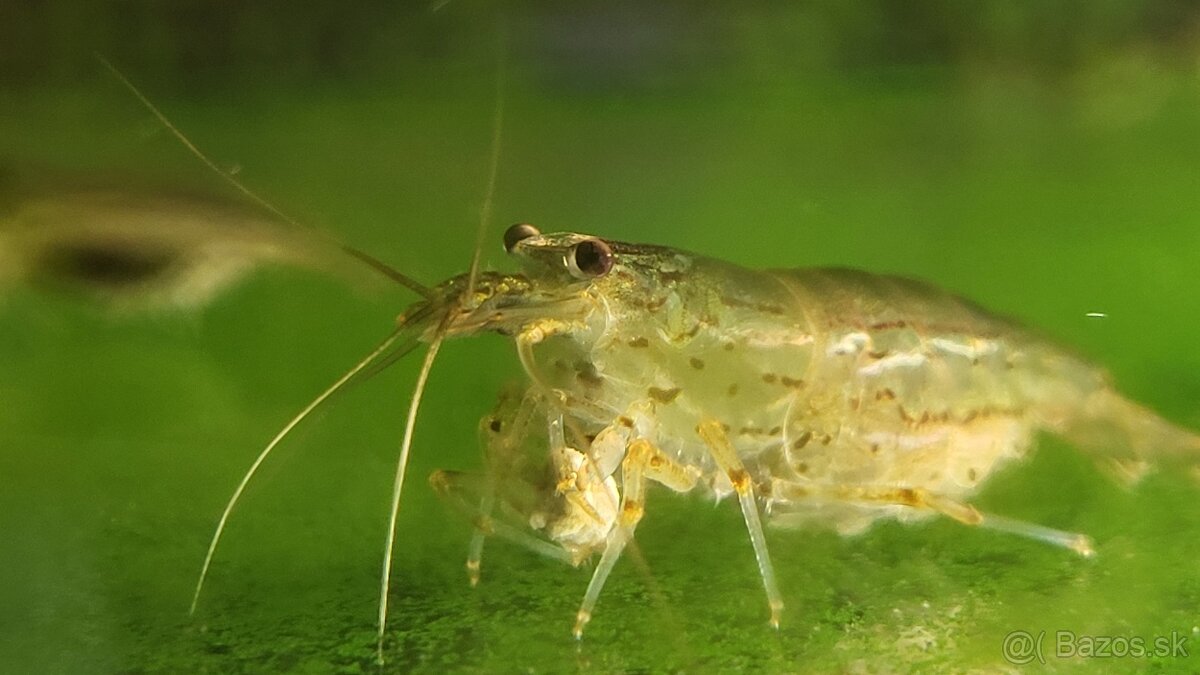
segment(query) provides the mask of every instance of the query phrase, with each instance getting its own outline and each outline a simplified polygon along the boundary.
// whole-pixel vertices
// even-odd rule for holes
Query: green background
[[[925,277],[1039,328],[1106,364],[1123,391],[1184,425],[1200,428],[1200,14],[1184,3],[946,3],[656,4],[453,3],[306,8],[283,3],[12,2],[0,10],[0,153],[7,165],[131,172],[228,195],[90,55],[102,51],[216,161],[298,220],[330,232],[430,284],[467,268],[486,175],[499,33],[505,34],[507,104],[496,208],[485,257],[503,267],[497,239],[509,221],[684,248],[758,268],[834,264]],[[195,576],[219,509],[254,455],[290,416],[384,336],[411,296],[402,290],[355,291],[296,270],[266,270],[201,312],[119,316],[75,298],[16,288],[0,303],[0,672],[360,672],[373,670],[374,609],[392,469],[417,358],[360,387],[303,427],[265,468],[230,525],[197,618],[185,614]],[[1200,669],[1200,512],[1195,481],[1175,470],[1154,475],[1132,492],[1112,484],[1071,448],[1047,438],[1033,460],[994,479],[978,501],[987,510],[1095,536],[1100,556],[1091,561],[1020,539],[939,522],[913,527],[885,524],[854,540],[818,531],[767,534],[788,606],[780,632],[773,632],[738,509],[654,490],[638,538],[645,565],[621,561],[581,644],[568,631],[589,576],[498,541],[487,546],[481,587],[468,588],[462,565],[471,528],[423,482],[434,468],[479,470],[476,426],[504,382],[521,376],[510,344],[495,335],[447,345],[435,368],[416,437],[394,571],[387,671],[547,672],[1012,670],[1000,648],[1010,630],[1048,631],[1045,669],[1185,672]],[[1190,659],[1054,659],[1053,633],[1189,637]]]

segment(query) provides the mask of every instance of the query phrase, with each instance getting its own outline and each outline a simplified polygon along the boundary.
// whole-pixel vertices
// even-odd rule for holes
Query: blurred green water
[[[1100,49],[1084,63],[1043,73],[1041,62],[868,64],[854,69],[793,68],[764,48],[725,52],[676,72],[656,61],[656,78],[573,52],[576,65],[540,56],[517,23],[509,82],[497,219],[688,248],[756,267],[844,264],[929,278],[1075,345],[1109,367],[1124,391],[1181,423],[1200,428],[1197,273],[1200,268],[1200,81],[1194,68],[1163,60],[1151,47]],[[69,298],[17,291],[0,309],[0,670],[11,672],[355,672],[371,670],[374,604],[394,455],[415,363],[407,363],[351,393],[301,431],[265,469],[229,530],[198,617],[185,616],[192,583],[216,516],[242,470],[285,420],[382,337],[410,297],[401,292],[354,292],[298,272],[270,271],[241,286],[202,314],[116,318]],[[1069,448],[1048,439],[1034,460],[995,479],[978,503],[988,510],[1095,536],[1101,555],[1090,562],[1025,541],[944,523],[909,528],[887,525],[850,541],[826,533],[778,532],[768,535],[789,607],[780,633],[770,632],[751,553],[736,509],[655,491],[638,537],[648,573],[627,559],[613,576],[583,644],[568,633],[588,572],[563,568],[501,543],[488,545],[482,586],[469,589],[461,566],[470,529],[421,480],[435,468],[477,469],[475,426],[503,382],[520,375],[509,344],[487,337],[446,347],[425,402],[401,521],[391,617],[390,670],[544,672],[1004,670],[1001,642],[1013,630],[1152,636],[1183,632],[1200,651],[1197,488],[1182,475],[1155,475],[1132,493],[1114,487]],[[242,83],[192,90],[174,83],[147,92],[206,152],[284,209],[430,282],[466,268],[486,169],[495,60],[479,48],[385,75]],[[92,169],[130,169],[183,184],[223,188],[114,83],[97,75],[0,91],[0,152],[12,162]],[[1105,660],[1100,667],[1122,671],[1194,672],[1191,659]],[[1048,659],[1056,673],[1095,668],[1097,661]]]

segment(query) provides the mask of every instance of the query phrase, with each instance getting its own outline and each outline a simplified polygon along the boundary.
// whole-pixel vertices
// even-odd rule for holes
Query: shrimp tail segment
[[[1174,424],[1146,408],[1123,397],[1114,390],[1106,388],[1093,393],[1079,411],[1067,421],[1063,433],[1069,441],[1093,455],[1122,482],[1133,484],[1157,464],[1189,465],[1200,478],[1200,434]]]

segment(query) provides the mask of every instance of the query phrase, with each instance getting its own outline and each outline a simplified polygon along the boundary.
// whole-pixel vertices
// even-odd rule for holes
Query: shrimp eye
[[[511,252],[518,242],[534,236],[538,236],[540,232],[537,228],[530,224],[524,223],[518,223],[509,227],[506,231],[503,237],[503,242],[506,252]]]
[[[576,244],[567,257],[568,268],[573,276],[583,279],[600,277],[609,272],[613,265],[614,260],[612,251],[608,244],[599,239],[586,239]]]

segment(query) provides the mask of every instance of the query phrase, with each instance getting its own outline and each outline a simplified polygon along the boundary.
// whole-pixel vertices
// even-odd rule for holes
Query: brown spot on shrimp
[[[641,336],[630,339],[627,343],[630,348],[645,348],[649,347],[649,341],[645,336]]]
[[[668,404],[674,401],[681,393],[682,389],[678,387],[674,387],[669,389],[664,389],[656,387],[650,387],[647,394],[657,401],[664,404]]]
[[[803,379],[793,378],[785,375],[780,377],[780,383],[787,388],[799,389],[804,387],[804,383]]]
[[[773,384],[778,380],[778,376],[772,373],[764,373],[762,376],[762,381],[768,384]]]
[[[591,362],[585,361],[579,361],[575,363],[576,377],[580,382],[590,387],[597,387],[603,384],[603,380],[600,376]]]
[[[701,359],[696,357],[692,357],[688,360],[691,367],[697,370],[704,370],[706,363]]]
[[[813,435],[811,431],[806,430],[793,442],[792,447],[797,450],[804,448],[809,442],[812,439]]]

